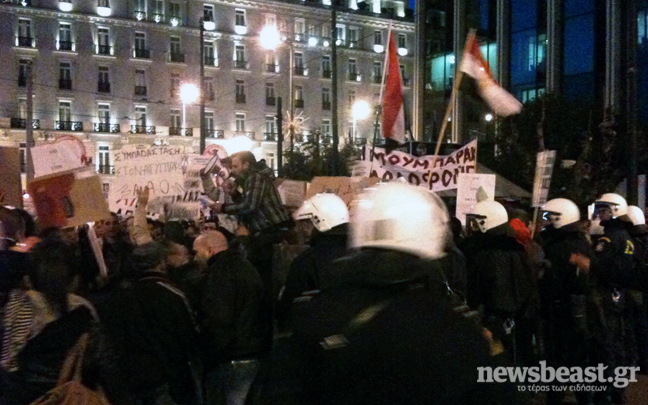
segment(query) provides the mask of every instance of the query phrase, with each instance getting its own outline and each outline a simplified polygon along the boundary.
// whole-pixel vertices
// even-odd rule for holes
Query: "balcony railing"
[[[404,78],[402,79],[403,83],[403,86],[408,87],[410,86],[410,79],[408,78]]]
[[[115,174],[115,170],[113,165],[98,165],[96,169],[97,173],[100,174],[113,175]]]
[[[305,68],[302,66],[295,66],[294,69],[294,74],[297,76],[304,76],[305,74]]]
[[[214,57],[209,57],[205,56],[204,59],[204,64],[207,66],[217,66],[217,59]]]
[[[25,47],[33,47],[33,38],[31,37],[27,37],[19,36],[18,39],[18,46]]]
[[[325,78],[331,78],[332,74],[331,70],[323,70],[322,73],[322,77]]]
[[[98,45],[97,48],[97,54],[102,55],[111,55],[111,48],[113,48],[109,45]]]
[[[136,134],[155,134],[156,132],[156,127],[154,126],[138,125],[131,125],[131,131],[129,132]]]
[[[98,92],[110,93],[109,92],[111,91],[111,86],[110,82],[98,82]]]
[[[83,131],[83,122],[75,121],[55,121],[55,130],[76,131]]]
[[[140,58],[149,59],[150,57],[150,51],[149,49],[139,48],[135,48],[134,50],[135,58]]]
[[[348,47],[351,48],[357,48],[358,46],[358,41],[356,40],[349,40],[348,43]]]
[[[146,12],[142,11],[134,11],[134,18],[139,21],[147,20],[146,19]]]
[[[10,127],[14,129],[26,129],[26,119],[18,118],[11,118],[10,121]],[[32,119],[32,128],[35,129],[40,129],[40,120],[36,119]]]
[[[268,63],[270,64],[266,64],[266,71],[269,73],[276,73],[278,70],[278,65],[273,63]]]
[[[59,79],[59,89],[66,90],[72,90],[72,80],[70,79]]]
[[[152,15],[152,21],[156,22],[157,23],[161,23],[165,21],[164,15],[163,14],[155,13],[153,14]]]
[[[224,130],[220,130],[208,129],[206,131],[206,137],[211,138],[220,139],[224,139]]]
[[[236,97],[236,103],[246,103],[246,95],[244,94],[236,94],[235,99]]]
[[[244,60],[235,60],[234,63],[234,67],[238,69],[248,69],[248,62]]]
[[[58,50],[65,51],[72,51],[73,47],[73,42],[71,41],[59,41],[59,45]]]
[[[119,133],[120,131],[120,125],[118,124],[102,123],[93,123],[93,130],[94,132],[115,133]]]
[[[373,82],[375,84],[381,84],[382,82],[382,77],[380,76],[376,75],[374,76],[373,77],[372,83]]]
[[[23,87],[25,87],[27,84],[27,77],[24,75],[19,75],[18,80],[18,86]]]
[[[237,136],[245,136],[251,139],[251,140],[255,140],[255,132],[253,131],[235,131],[234,134],[235,138]]]
[[[183,63],[185,62],[185,55],[182,53],[170,53],[170,62]]]
[[[295,99],[294,102],[294,107],[296,108],[303,109],[304,107],[304,100],[302,99]]]
[[[135,95],[140,96],[146,96],[147,94],[147,86],[135,86],[134,93]]]
[[[331,110],[331,102],[329,101],[323,101],[322,104],[322,109],[325,110]]]
[[[266,105],[269,106],[275,106],[276,104],[276,97],[266,97]]]
[[[353,81],[357,81],[358,79],[358,73],[356,72],[349,72],[348,75],[348,80]]]
[[[169,135],[172,136],[193,136],[193,128],[170,127],[169,127]]]
[[[277,139],[277,134],[273,132],[269,133],[268,132],[264,132],[263,136],[263,140],[266,141],[276,141]]]

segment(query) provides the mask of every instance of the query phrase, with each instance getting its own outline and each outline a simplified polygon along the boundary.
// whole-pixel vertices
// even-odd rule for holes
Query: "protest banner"
[[[115,177],[109,191],[109,204],[111,211],[123,216],[127,216],[133,213],[137,199],[137,189],[148,185],[150,192],[150,205],[162,208],[165,203],[184,202],[188,199],[193,198],[197,199],[198,195],[190,195],[186,188],[184,176],[189,169],[189,159],[183,146],[156,146],[128,145],[114,152]]]
[[[0,147],[0,178],[0,205],[8,205],[21,208],[23,207],[22,194],[21,174],[20,165],[20,153],[18,148]]]
[[[354,168],[353,175],[369,173],[369,177],[378,177],[382,182],[403,177],[410,184],[427,188],[432,191],[448,190],[457,188],[457,178],[460,173],[475,173],[477,166],[477,139],[446,156],[439,156],[434,163],[434,156],[425,156],[419,157],[398,151],[393,151],[389,154],[382,148],[375,148],[372,163],[371,148],[366,148],[363,163],[356,162]]]
[[[283,204],[288,207],[297,208],[301,206],[305,200],[307,185],[306,181],[302,181],[283,179],[276,179],[275,182]]]
[[[65,139],[54,143],[49,143],[33,146],[31,152],[33,157],[34,175],[36,178],[85,167],[85,158],[84,153],[78,144],[77,140]]]
[[[305,199],[307,199],[319,193],[331,193],[335,194],[339,197],[350,207],[350,203],[366,188],[375,185],[379,180],[378,178],[354,177],[314,177],[306,193]]]
[[[532,205],[534,207],[540,207],[547,202],[552,174],[554,163],[555,161],[556,151],[544,151],[537,154],[536,172],[535,175],[533,192]]]
[[[108,218],[110,214],[107,203],[102,193],[102,186],[99,176],[92,170],[74,170],[37,178],[30,182],[28,186],[28,191],[34,204],[40,225],[43,230],[49,227],[64,227],[80,226],[86,223]]]
[[[191,154],[187,156],[187,164],[183,171],[183,185],[184,193],[181,199],[177,198],[170,202],[166,202],[164,209],[165,219],[199,219],[201,208],[199,198],[204,191],[200,177],[200,170],[204,168],[211,161],[211,156]]]
[[[470,212],[478,202],[492,200],[495,198],[496,174],[477,174],[459,173],[458,180],[456,210],[456,216],[462,223],[465,227],[466,221],[466,213]]]

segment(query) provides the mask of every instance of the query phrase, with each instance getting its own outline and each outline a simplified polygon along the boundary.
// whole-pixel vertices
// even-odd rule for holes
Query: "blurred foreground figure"
[[[358,248],[357,252],[340,260],[338,268],[340,282],[295,306],[294,333],[283,345],[279,345],[274,356],[272,393],[265,398],[268,403],[297,404],[421,404],[503,403],[507,400],[486,392],[494,386],[477,383],[479,366],[487,366],[493,360],[481,327],[475,319],[456,311],[439,263],[444,253],[449,219],[445,206],[439,198],[423,189],[403,184],[389,183],[371,191],[358,201],[357,212],[351,224],[351,248]]]

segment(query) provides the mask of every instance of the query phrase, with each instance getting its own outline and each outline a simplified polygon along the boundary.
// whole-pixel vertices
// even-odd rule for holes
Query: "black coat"
[[[479,391],[487,386],[477,384],[477,367],[491,362],[488,346],[481,334],[481,327],[472,320],[463,317],[454,311],[447,298],[444,285],[430,263],[408,254],[376,249],[368,249],[340,261],[339,272],[347,276],[345,281],[322,292],[297,307],[294,334],[281,348],[282,354],[273,356],[273,378],[275,391],[267,403],[298,404],[444,404],[501,403],[501,398],[490,403],[486,394]]]
[[[618,288],[625,288],[631,286],[633,282],[635,266],[635,261],[634,257],[635,247],[629,233],[632,226],[630,222],[621,220],[617,218],[600,222],[604,227],[605,233],[603,237],[599,238],[594,246],[595,256],[590,265],[590,272],[595,279],[597,286],[605,289]]]
[[[220,362],[241,359],[257,358],[263,350],[263,343],[269,332],[266,327],[269,323],[264,319],[269,313],[264,306],[264,291],[260,275],[249,262],[236,253],[226,250],[211,257],[208,261],[208,270],[198,317],[201,322],[202,340],[205,357],[204,364],[208,368]]]
[[[338,271],[333,264],[334,260],[338,259],[346,254],[348,242],[348,224],[343,224],[321,233],[317,233],[310,241],[310,247],[295,258],[291,264],[280,299],[278,309],[278,318],[282,321],[287,321],[290,317],[289,313],[294,299],[300,296],[307,291],[319,290],[334,285],[338,276]]]

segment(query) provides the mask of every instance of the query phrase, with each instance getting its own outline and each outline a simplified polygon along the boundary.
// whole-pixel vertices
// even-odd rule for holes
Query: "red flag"
[[[389,39],[387,76],[383,101],[382,116],[382,130],[384,138],[391,139],[400,143],[405,143],[405,127],[402,85],[397,50],[392,32]]]
[[[464,54],[461,61],[460,70],[477,80],[480,94],[493,111],[500,116],[507,116],[519,113],[522,109],[522,105],[517,99],[498,84],[494,78],[488,64],[483,57],[477,40],[474,34],[468,36]]]

